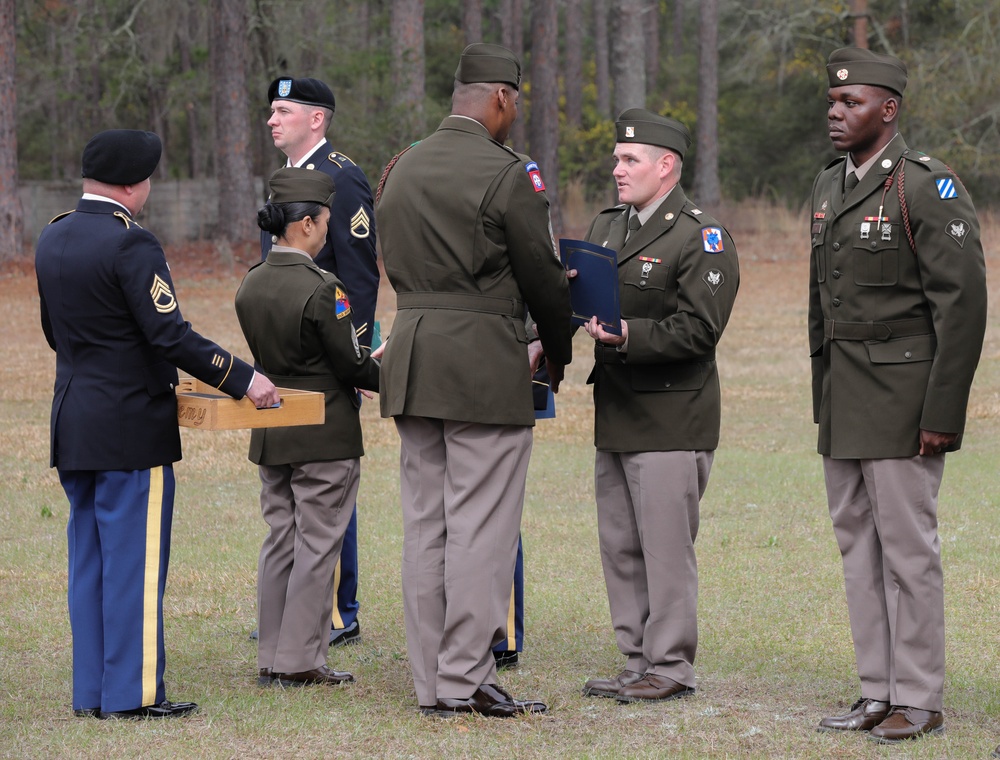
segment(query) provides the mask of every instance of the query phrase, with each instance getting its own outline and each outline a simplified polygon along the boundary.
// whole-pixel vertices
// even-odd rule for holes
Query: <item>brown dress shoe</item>
[[[271,668],[260,668],[258,674],[257,685],[264,687],[271,686],[274,680],[274,677]]]
[[[591,679],[586,682],[582,690],[583,696],[591,696],[615,698],[623,687],[638,682],[644,678],[644,674],[625,669],[612,679]]]
[[[849,712],[843,715],[824,717],[820,722],[817,730],[822,732],[839,731],[869,731],[883,721],[888,714],[890,705],[887,701],[881,701],[862,697],[853,704]]]
[[[540,714],[547,711],[547,707],[543,702],[532,700],[516,700],[495,684],[482,684],[469,699],[456,699],[446,698],[438,699],[434,715],[447,718],[470,714],[477,714],[486,717],[496,717],[505,718],[525,714]]]
[[[616,699],[620,702],[634,702],[638,701],[653,702],[658,702],[671,700],[689,696],[695,694],[695,688],[681,684],[667,677],[654,674],[646,673],[642,679],[632,684],[624,686],[620,689]]]
[[[333,670],[324,665],[312,670],[295,673],[273,673],[273,682],[285,687],[298,687],[317,684],[330,685],[337,685],[355,681],[352,673]]]
[[[906,706],[892,706],[887,717],[872,730],[869,736],[870,740],[885,744],[892,744],[926,735],[942,734],[944,729],[942,712],[928,711]]]

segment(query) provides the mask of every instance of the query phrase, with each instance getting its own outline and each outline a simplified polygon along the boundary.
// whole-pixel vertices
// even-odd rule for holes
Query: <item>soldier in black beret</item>
[[[187,715],[198,709],[196,703],[167,701],[165,692],[162,600],[167,576],[174,491],[173,462],[182,459],[175,392],[178,367],[235,398],[249,397],[258,408],[276,404],[280,398],[271,381],[222,347],[194,332],[182,317],[164,252],[156,238],[133,220],[150,196],[150,179],[161,153],[159,136],[137,130],[109,130],[95,135],[83,150],[83,195],[75,211],[56,217],[40,235],[35,256],[43,332],[57,359],[51,419],[51,459],[70,502],[68,604],[73,637],[73,708],[77,716],[105,718],[166,718]]]
[[[332,205],[326,244],[315,258],[316,265],[340,278],[352,296],[352,321],[362,345],[371,346],[380,276],[376,250],[376,228],[371,187],[363,171],[347,156],[335,150],[326,138],[335,110],[335,97],[329,86],[317,78],[280,76],[269,85],[268,92],[271,113],[268,123],[275,146],[287,156],[286,165],[324,172],[333,179],[337,191]],[[360,641],[358,589],[357,516],[356,510],[348,528],[338,570],[340,582],[336,590],[331,622],[330,644],[334,646]],[[273,243],[272,234],[261,232],[261,258],[265,260]]]
[[[937,501],[946,455],[961,446],[970,388],[983,345],[987,301],[984,260],[976,211],[965,187],[944,163],[908,147],[897,129],[908,72],[903,62],[893,56],[856,48],[834,50],[828,59],[828,132],[835,149],[845,152],[818,175],[812,190],[809,338],[812,363],[814,422],[818,423],[818,452],[822,454],[830,516],[841,553],[861,695],[846,713],[822,718],[818,729],[826,731],[869,731],[870,739],[888,744],[943,731],[943,691],[945,672],[945,624],[940,541],[937,530]]]

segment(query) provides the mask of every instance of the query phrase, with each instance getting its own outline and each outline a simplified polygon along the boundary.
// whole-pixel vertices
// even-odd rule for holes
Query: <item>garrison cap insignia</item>
[[[525,169],[531,179],[535,192],[540,192],[545,190],[545,186],[541,176],[539,168],[536,162],[532,161],[525,165]]]
[[[363,206],[359,206],[358,211],[351,217],[351,226],[350,231],[352,236],[356,238],[363,239],[368,238],[370,234],[370,218]]]
[[[708,286],[713,296],[717,293],[720,288],[725,281],[724,275],[718,269],[711,269],[705,273],[702,279]]]
[[[954,198],[958,195],[954,180],[950,178],[943,178],[935,180],[940,199],[945,200]]]
[[[277,93],[279,97],[284,98],[288,96],[291,92],[292,80],[290,79],[280,79],[278,85]]]
[[[847,79],[849,72],[846,68],[841,68],[836,73],[837,78],[842,81]]]
[[[337,287],[335,294],[336,301],[335,312],[336,317],[338,320],[351,314],[351,307],[347,295],[341,288]]]
[[[702,229],[702,235],[704,251],[710,253],[720,253],[724,251],[724,247],[721,229],[716,227],[707,227]]]
[[[964,248],[964,243],[967,238],[969,227],[968,223],[964,220],[958,219],[953,219],[948,223],[946,231],[948,235],[958,243],[960,247]]]
[[[635,132],[634,126],[625,126],[625,136],[628,138],[634,138]]]
[[[172,313],[177,307],[177,303],[169,284],[158,275],[154,274],[154,278],[153,283],[150,289],[151,298],[157,311],[162,314]]]

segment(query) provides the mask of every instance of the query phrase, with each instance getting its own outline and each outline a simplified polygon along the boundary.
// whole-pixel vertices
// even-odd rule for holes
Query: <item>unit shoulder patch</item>
[[[336,317],[338,320],[350,315],[351,313],[351,307],[346,292],[338,286],[336,287],[335,296],[336,301],[335,312]]]
[[[705,227],[701,230],[701,234],[703,245],[703,251],[714,254],[724,252],[724,245],[721,227]]]
[[[533,161],[525,163],[525,169],[532,183],[535,193],[545,191],[545,185],[540,173],[540,170],[537,163]]]

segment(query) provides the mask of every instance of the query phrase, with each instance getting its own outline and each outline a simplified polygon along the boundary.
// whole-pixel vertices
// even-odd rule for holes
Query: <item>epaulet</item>
[[[833,167],[846,160],[846,154],[845,156],[841,156],[833,160],[826,166],[824,170],[827,170]]]
[[[334,151],[327,156],[328,160],[340,167],[356,165],[354,161],[344,154]]]
[[[714,220],[689,200],[682,208],[682,212],[692,217],[700,223],[711,224],[716,224]]]
[[[130,229],[132,225],[142,230],[141,224],[140,225],[124,213],[120,211],[114,211],[113,216],[121,220],[125,225],[126,229]]]
[[[909,149],[903,152],[902,157],[911,162],[922,166],[931,171],[938,172],[946,172],[954,174],[954,172],[943,162],[919,151]]]
[[[64,218],[75,211],[71,209],[71,210],[61,213],[52,218],[48,224],[51,224]]]

